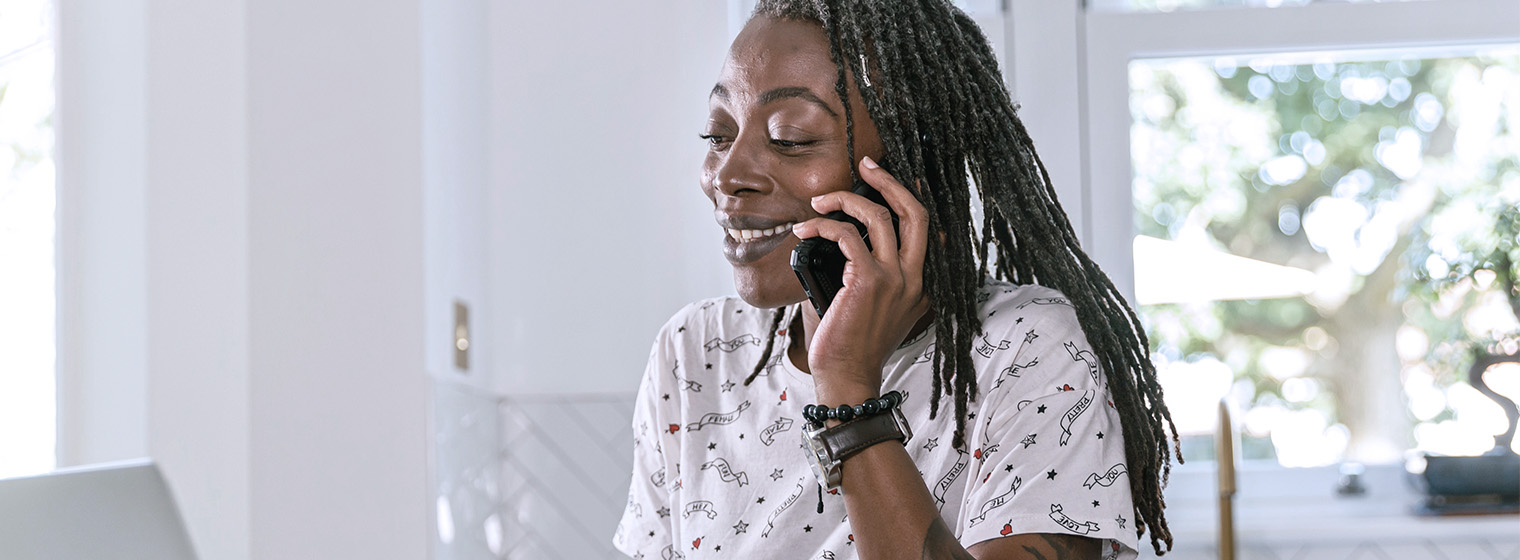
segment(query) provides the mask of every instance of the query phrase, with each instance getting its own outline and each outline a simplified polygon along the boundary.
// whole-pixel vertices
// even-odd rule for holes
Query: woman
[[[971,19],[944,0],[761,0],[753,17],[736,39],[711,96],[702,190],[712,200],[739,296],[697,302],[676,313],[655,340],[635,411],[635,467],[628,506],[613,542],[633,558],[1133,558],[1137,536],[1149,529],[1156,552],[1171,544],[1160,494],[1176,439],[1137,318],[1111,283],[1081,249],[1002,82],[990,47]],[[812,236],[835,241],[848,259],[843,288],[821,319],[789,265],[791,248]],[[856,175],[883,194],[885,207],[848,191]],[[840,209],[866,225],[869,247],[852,225],[819,217]],[[809,404],[827,405],[836,415],[819,415]]]

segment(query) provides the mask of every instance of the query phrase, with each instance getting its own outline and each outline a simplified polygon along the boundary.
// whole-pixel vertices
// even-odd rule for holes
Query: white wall
[[[254,558],[423,558],[426,553],[426,393],[422,351],[422,201],[419,1],[413,0],[348,0],[344,1],[262,0],[247,4],[249,280],[251,539]]]
[[[420,1],[150,0],[134,2],[60,1],[60,465],[151,455],[162,464],[202,558],[424,558],[427,553],[427,388],[423,355],[423,207]]]
[[[727,45],[727,3],[708,0],[609,3],[587,0],[492,4],[490,11],[490,187],[487,201],[489,254],[490,336],[477,339],[498,353],[492,361],[495,391],[506,394],[625,392],[636,388],[655,332],[682,304],[703,297],[733,293],[730,270],[720,253],[721,234],[712,217],[710,202],[699,192],[698,173],[705,146],[696,138],[705,122],[707,97],[718,75]]]
[[[194,544],[205,559],[249,559],[250,475],[257,465],[250,460],[250,417],[249,278],[248,147],[246,45],[242,0],[194,1],[147,1],[146,84],[147,136],[144,144],[147,163],[146,222],[148,385],[148,451],[160,464],[191,527]]]
[[[486,339],[491,331],[490,294],[486,273],[490,256],[486,243],[488,171],[492,155],[488,148],[489,77],[488,0],[434,0],[423,2],[422,22],[422,155],[425,215],[426,355],[427,371],[441,381],[462,383],[482,389],[490,386],[493,347],[475,342]],[[454,367],[453,306],[456,300],[468,305],[471,336],[468,370]]]
[[[58,466],[63,467],[145,455],[147,357],[145,325],[147,312],[145,216],[146,151],[145,78],[146,5],[144,0],[62,0],[58,6],[58,189]]]

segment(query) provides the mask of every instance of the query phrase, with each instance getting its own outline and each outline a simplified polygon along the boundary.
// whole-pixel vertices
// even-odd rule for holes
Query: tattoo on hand
[[[929,527],[924,542],[921,558],[925,560],[977,560],[966,551],[953,535],[942,519],[936,518]]]

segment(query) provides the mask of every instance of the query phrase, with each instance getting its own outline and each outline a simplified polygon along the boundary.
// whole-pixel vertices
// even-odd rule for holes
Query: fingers
[[[867,157],[860,162],[859,175],[883,196],[891,210],[849,191],[837,191],[815,197],[811,202],[815,210],[824,213],[842,210],[865,225],[871,244],[869,249],[851,224],[820,218],[798,224],[793,231],[801,238],[821,236],[839,243],[846,257],[856,264],[863,264],[861,258],[870,257],[882,267],[899,273],[910,292],[921,292],[929,229],[927,211],[914,195],[887,171]],[[892,213],[896,213],[899,220],[897,231],[893,232]]]
[[[899,261],[897,241],[891,212],[888,208],[875,203],[864,197],[848,191],[836,191],[816,197],[812,200],[813,208],[820,213],[825,214],[841,209],[847,214],[864,224],[866,228],[866,236],[870,242],[870,253],[887,266],[895,268]]]
[[[907,277],[921,281],[927,244],[928,228],[927,212],[914,195],[886,170],[881,168],[868,156],[861,161],[859,170],[862,178],[878,190],[899,218],[897,237],[900,241],[901,266]],[[873,233],[873,244],[876,237]]]
[[[871,250],[866,247],[865,243],[854,226],[845,222],[819,217],[796,224],[793,228],[794,234],[803,239],[816,236],[825,238],[838,244],[842,253],[852,266],[864,266],[869,265],[875,268],[876,263],[872,256]]]

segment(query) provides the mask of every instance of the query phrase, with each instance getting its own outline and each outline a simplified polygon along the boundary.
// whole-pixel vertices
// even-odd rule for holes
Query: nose
[[[755,142],[741,134],[729,147],[726,151],[716,154],[717,158],[716,165],[712,172],[712,182],[713,188],[724,195],[732,197],[769,192],[774,187],[771,178],[766,174],[762,160],[764,152],[753,145]]]

